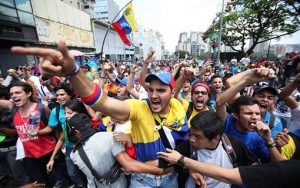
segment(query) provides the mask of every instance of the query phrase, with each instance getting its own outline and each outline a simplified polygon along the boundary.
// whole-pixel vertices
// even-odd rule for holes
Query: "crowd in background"
[[[7,70],[7,75],[0,74],[0,187],[157,187],[188,187],[195,187],[199,184],[203,187],[241,187],[254,185],[245,180],[240,170],[243,182],[227,180],[183,168],[179,158],[177,165],[162,165],[168,161],[168,156],[163,156],[163,162],[157,157],[157,152],[167,152],[166,148],[171,148],[189,158],[227,168],[264,164],[286,160],[300,160],[300,76],[298,63],[300,59],[296,53],[288,53],[283,59],[272,62],[266,59],[255,61],[250,59],[247,54],[241,59],[233,59],[216,64],[209,59],[197,61],[193,59],[166,60],[156,61],[154,51],[145,60],[133,63],[127,62],[114,62],[107,60],[101,62],[97,70],[86,65],[76,68],[67,76],[42,74],[45,70],[36,65],[29,66],[23,65]],[[98,178],[83,160],[78,148],[84,148],[94,170],[103,177]],[[40,120],[38,130],[31,132],[33,122],[31,118],[34,111],[38,112]],[[88,97],[80,94],[91,87],[87,83],[96,85],[94,93]],[[264,186],[273,185],[278,179],[290,184],[282,178],[266,179]],[[126,172],[115,177],[107,174],[115,168]],[[77,78],[78,72],[84,73],[86,77],[69,82]],[[113,98],[123,103],[109,102],[106,97]],[[224,145],[229,138],[229,146],[235,152],[227,152],[228,145]],[[246,175],[254,178],[256,170]],[[154,84],[162,84],[171,88],[158,87]],[[165,94],[170,88],[170,96]],[[291,174],[299,171],[291,169]],[[83,85],[79,91],[77,85]],[[122,107],[127,113],[121,113]],[[160,130],[165,132],[162,137]],[[116,167],[116,160],[120,166]]]

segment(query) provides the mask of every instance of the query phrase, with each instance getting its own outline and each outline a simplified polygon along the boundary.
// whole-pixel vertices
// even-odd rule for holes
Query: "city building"
[[[119,6],[112,0],[96,0],[94,6],[94,18],[98,19],[103,22],[110,23],[112,23],[113,20],[118,13],[119,11]],[[116,20],[120,17],[118,16]]]
[[[138,52],[134,55],[139,59],[144,59],[151,51],[155,51],[155,55],[157,60],[165,59],[164,58],[165,54],[166,56],[165,43],[163,42],[163,38],[162,34],[151,29],[149,30],[144,29],[142,26],[139,26],[136,31],[132,33],[132,42],[136,49],[135,52]]]
[[[178,43],[176,47],[176,51],[182,50],[180,51],[186,51],[193,55],[198,56],[202,54],[206,51],[206,45],[203,40],[202,38],[203,32],[196,32],[192,31],[191,30],[189,38],[187,32],[180,33]]]
[[[11,0],[9,1],[0,1],[0,70],[2,74],[7,74],[6,70],[10,68],[14,68],[21,64],[26,64],[28,60],[32,60],[32,57],[27,57],[14,54],[9,51],[12,46],[33,46],[38,41],[38,37],[35,26],[36,26],[33,13],[32,5],[30,0],[17,1]]]
[[[134,55],[135,47],[133,46],[129,47],[124,44],[121,39],[117,32],[112,28],[111,28],[108,33],[103,47],[103,56],[113,61],[120,60],[126,60],[130,61],[134,60]],[[100,54],[102,47],[105,34],[109,25],[99,20],[94,19],[92,20],[93,26],[94,40],[95,42],[96,54]]]

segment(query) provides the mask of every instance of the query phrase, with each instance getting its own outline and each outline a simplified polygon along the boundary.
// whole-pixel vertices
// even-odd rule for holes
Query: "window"
[[[1,4],[12,7],[14,7],[14,3],[13,0],[1,0],[0,3]]]
[[[15,9],[10,8],[3,6],[0,5],[0,14],[3,15],[14,17],[17,17],[17,13]]]
[[[32,14],[21,11],[18,10],[19,17],[20,19],[20,23],[22,24],[34,26],[35,24],[34,19]]]
[[[80,9],[81,9],[81,5],[80,2],[77,2],[77,8]]]
[[[31,0],[16,0],[15,3],[16,1],[16,5],[17,9],[22,10],[28,12],[32,12],[30,1]]]

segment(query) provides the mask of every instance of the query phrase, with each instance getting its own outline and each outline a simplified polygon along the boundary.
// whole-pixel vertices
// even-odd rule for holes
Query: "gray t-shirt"
[[[221,141],[220,141],[216,149],[215,150],[207,149],[201,149],[197,150],[197,158],[198,160],[203,162],[212,164],[225,168],[229,168],[229,169],[233,168],[232,162],[230,160],[227,153],[226,152],[223,147]],[[227,184],[221,181],[205,176],[205,180],[208,188],[229,188],[232,186],[229,184]],[[185,186],[187,188],[192,188],[196,187],[193,179],[190,175]]]
[[[115,162],[116,161],[115,156],[124,150],[124,146],[119,143],[113,141],[113,137],[111,132],[100,132],[95,134],[86,141],[83,148],[87,155],[95,171],[97,171],[100,176],[102,176],[109,171]],[[94,178],[88,167],[84,163],[79,155],[78,151],[72,152],[70,156],[72,160],[87,177],[88,183],[88,187],[91,188],[96,187],[94,182]],[[117,181],[110,185],[104,186],[98,183],[97,186],[100,188],[126,188],[126,181],[124,176],[121,176]]]

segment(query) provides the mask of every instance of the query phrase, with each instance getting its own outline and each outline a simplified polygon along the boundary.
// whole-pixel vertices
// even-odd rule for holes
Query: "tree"
[[[179,50],[177,51],[173,54],[176,54],[174,55],[180,58],[185,58],[187,54],[188,58],[190,55],[190,53],[186,51]]]
[[[222,41],[225,45],[230,47],[235,51],[242,54],[246,53],[251,54],[257,44],[265,42],[272,39],[279,39],[280,37],[294,33],[300,29],[299,11],[300,3],[294,0],[237,0],[231,1],[230,6],[228,3],[223,18],[223,24]],[[218,13],[212,24],[203,35],[203,40],[207,40],[210,34],[217,32],[220,28],[220,21],[219,17],[221,13]],[[251,39],[251,44],[248,50],[246,50],[246,45]]]

